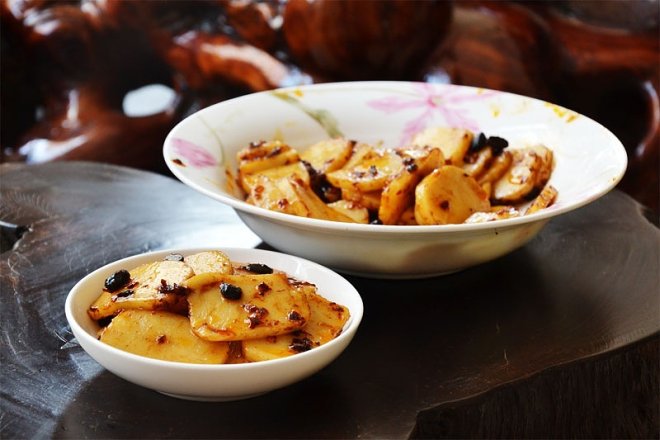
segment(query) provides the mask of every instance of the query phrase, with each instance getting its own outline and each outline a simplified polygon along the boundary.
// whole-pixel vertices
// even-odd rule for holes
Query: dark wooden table
[[[120,167],[88,163],[63,162],[34,166],[0,166],[1,192],[2,252],[0,256],[2,359],[0,438],[363,438],[446,437],[623,437],[642,438],[659,437],[658,360],[660,321],[659,270],[660,232],[643,208],[618,190],[588,206],[551,221],[536,239],[523,248],[496,261],[449,276],[415,281],[385,281],[347,277],[364,296],[365,318],[352,344],[334,363],[307,380],[257,398],[225,403],[205,403],[177,400],[131,384],[100,368],[73,340],[64,315],[64,300],[75,281],[107,262],[139,252],[187,245],[252,246],[258,243],[231,210],[167,177]]]

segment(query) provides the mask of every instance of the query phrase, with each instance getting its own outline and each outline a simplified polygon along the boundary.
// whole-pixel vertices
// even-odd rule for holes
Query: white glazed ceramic
[[[65,302],[65,313],[73,333],[84,350],[100,364],[113,373],[131,382],[172,396],[186,399],[216,401],[242,399],[265,393],[286,386],[310,376],[332,362],[349,344],[356,332],[363,314],[363,304],[360,296],[353,286],[341,276],[318,264],[299,258],[265,250],[225,248],[221,249],[234,261],[248,263],[261,263],[286,272],[296,278],[314,283],[322,296],[347,307],[351,315],[342,332],[337,338],[312,350],[281,359],[244,364],[220,365],[191,364],[158,360],[131,354],[101,342],[97,338],[98,325],[87,316],[87,310],[100,293],[106,278],[118,270],[132,268],[147,262],[159,260],[173,252],[187,255],[209,249],[197,248],[167,250],[133,256],[107,265],[91,273],[76,284],[70,292]]]
[[[279,250],[304,257],[341,271],[375,277],[408,278],[429,276],[451,272],[491,260],[522,246],[536,235],[549,219],[592,202],[612,189],[621,179],[626,169],[627,157],[623,145],[609,130],[591,119],[559,106],[523,96],[483,89],[459,86],[401,82],[350,82],[322,84],[257,93],[222,102],[195,113],[178,124],[164,142],[164,157],[169,168],[182,182],[211,197],[233,207],[244,222],[265,241]],[[424,226],[393,226],[350,224],[298,217],[270,211],[245,203],[237,192],[232,177],[236,169],[235,153],[253,141],[279,139],[300,150],[321,139],[340,136],[367,142],[380,142],[389,147],[404,145],[415,132],[429,126],[455,126],[506,138],[512,148],[541,143],[553,149],[556,165],[549,182],[559,191],[556,203],[549,208],[528,216],[479,224]]]

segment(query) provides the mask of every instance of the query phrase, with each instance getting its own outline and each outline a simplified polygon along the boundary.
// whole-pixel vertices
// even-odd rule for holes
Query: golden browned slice
[[[390,181],[383,190],[379,209],[378,216],[382,223],[388,225],[393,225],[398,223],[403,212],[409,207],[414,205],[415,193],[415,187],[420,181],[435,169],[441,165],[443,158],[441,151],[436,148],[423,147],[425,148],[414,151],[408,150],[402,150],[401,153],[403,157],[404,168],[397,174]]]
[[[356,203],[366,208],[371,211],[376,211],[379,209],[381,201],[382,191],[380,190],[369,192],[362,192],[353,188],[344,188],[341,190],[342,194],[342,199],[347,201]]]
[[[356,202],[344,200],[340,200],[328,204],[327,206],[337,211],[346,216],[351,218],[354,222],[359,223],[365,224],[369,223],[369,213],[367,209],[360,204]]]
[[[556,189],[552,185],[547,185],[541,192],[533,201],[524,214],[531,214],[547,207],[553,204],[556,198],[558,193]]]
[[[492,182],[486,182],[482,184],[480,184],[480,185],[487,195],[490,200],[492,193]]]
[[[309,212],[308,216],[313,218],[344,222],[354,222],[352,218],[339,211],[332,208],[325,204],[314,192],[309,185],[304,182],[303,180],[294,178],[289,178],[288,181],[292,188],[296,196],[305,206]]]
[[[458,128],[444,127],[432,127],[424,130],[413,137],[412,144],[416,146],[427,146],[437,148],[441,150],[446,161],[450,164],[457,166],[462,166],[464,157],[473,141],[474,135],[470,130]]]
[[[355,190],[363,192],[369,192],[382,189],[393,176],[397,174],[404,166],[401,157],[392,150],[378,150],[374,148],[363,148],[356,152],[357,160],[352,158],[342,169],[327,173],[327,178],[330,183],[335,186],[342,189]]]
[[[310,311],[306,295],[289,284],[286,274],[274,273],[263,275],[244,275],[202,274],[189,279],[185,284],[190,290],[188,297],[190,322],[194,332],[200,337],[214,341],[236,341],[285,334],[303,327],[309,321]]]
[[[488,210],[490,205],[487,195],[477,182],[460,168],[449,165],[437,169],[422,180],[415,190],[415,217],[418,224],[422,225],[445,224],[461,223],[475,212]]]
[[[549,179],[554,167],[554,156],[553,151],[543,145],[537,145],[527,147],[541,158],[542,162],[541,170],[539,171],[537,180],[535,184],[535,189],[540,189],[544,187]]]
[[[243,342],[243,351],[246,359],[253,362],[274,359],[288,356],[317,347],[337,337],[341,332],[350,315],[347,308],[336,303],[327,300],[318,294],[311,292],[308,296],[311,311],[311,315],[307,325],[300,330],[289,334],[249,340]]]
[[[295,176],[304,180],[309,184],[310,178],[308,171],[301,162],[297,162],[290,164],[271,168],[257,172],[253,174],[242,174],[240,182],[243,189],[249,195],[258,182],[261,176],[265,176],[273,180],[281,179]]]
[[[308,300],[311,312],[311,316],[307,324],[303,329],[309,336],[313,343],[318,344],[324,344],[340,335],[343,328],[350,316],[348,308],[344,306],[328,300],[317,293],[308,294]]]
[[[237,154],[237,160],[239,164],[239,180],[243,181],[243,176],[247,174],[253,174],[268,169],[294,163],[299,161],[299,156],[298,152],[283,142],[277,141],[252,143],[247,147],[241,150]]]
[[[252,189],[246,201],[257,206],[271,210],[304,217],[309,217],[311,214],[308,207],[300,200],[290,182],[289,179],[272,179],[263,175],[259,175],[255,185]]]
[[[213,250],[215,251],[206,251],[187,256],[185,257],[184,262],[192,269],[195,274],[214,272],[230,274],[233,273],[233,269],[232,264],[228,256],[222,252]]]
[[[357,142],[341,138],[324,140],[310,146],[301,153],[301,159],[307,162],[319,173],[327,173],[341,168],[347,163],[353,153],[353,148]]]
[[[512,206],[492,206],[489,211],[481,212],[477,212],[473,214],[465,220],[465,223],[480,223],[511,218],[518,217],[522,214],[514,207]]]
[[[468,153],[464,158],[464,162],[462,167],[464,171],[474,178],[478,180],[481,175],[485,173],[494,157],[492,148],[487,146],[476,152]]]
[[[523,202],[534,190],[539,191],[546,183],[552,169],[552,153],[544,147],[540,146],[521,149],[512,151],[513,158],[511,166],[505,174],[494,183],[491,198],[505,204],[513,204]]]
[[[412,206],[408,207],[402,214],[399,220],[398,224],[401,225],[416,225],[418,224],[415,218],[415,208],[413,204]]]
[[[155,310],[166,310],[178,313],[184,313],[187,307],[185,289],[180,287],[183,282],[194,275],[192,268],[184,262],[178,261],[160,261],[142,265],[130,271],[130,281],[120,288],[111,292],[105,289],[90,307],[88,313],[92,319],[97,320],[115,315],[124,310],[132,309]]]
[[[483,186],[490,183],[492,190],[492,184],[503,176],[509,169],[513,159],[513,155],[508,151],[503,151],[491,160],[486,168],[477,179],[478,183]]]
[[[127,310],[118,314],[108,326],[103,329],[100,334],[100,340],[119,349],[135,354],[152,358],[170,361],[207,364],[221,364],[226,361],[229,350],[229,344],[225,342],[213,342],[204,340],[198,337],[192,332],[189,319],[183,316],[163,311]]]

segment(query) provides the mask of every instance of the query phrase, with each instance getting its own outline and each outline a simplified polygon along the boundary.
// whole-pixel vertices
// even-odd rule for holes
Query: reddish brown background
[[[249,92],[312,82],[383,79],[449,82],[515,92],[555,102],[592,117],[612,130],[624,142],[630,158],[629,170],[619,187],[658,213],[658,169],[660,110],[658,96],[660,64],[658,2],[632,1],[583,2],[576,0],[539,2],[487,1],[358,1],[297,0],[254,3],[240,0],[178,1],[83,1],[4,0],[0,5],[2,63],[1,120],[2,162],[18,161],[89,160],[126,165],[165,173],[160,147],[167,132],[180,119],[204,106]],[[176,98],[166,110],[149,116],[129,117],[121,110],[125,93],[148,84],[163,84],[176,91]]]

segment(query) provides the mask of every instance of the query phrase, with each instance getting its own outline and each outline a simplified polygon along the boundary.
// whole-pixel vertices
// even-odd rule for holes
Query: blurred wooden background
[[[242,0],[162,1],[91,0],[85,1],[4,0],[0,3],[1,45],[1,162],[38,163],[55,160],[93,160],[166,173],[161,156],[162,143],[169,129],[186,115],[213,103],[254,91],[317,82],[384,79],[425,81],[479,86],[518,93],[551,101],[592,117],[613,131],[625,145],[631,162],[620,188],[658,213],[659,188],[660,64],[660,4],[658,0],[562,1],[354,1],[302,0],[251,2]]]

